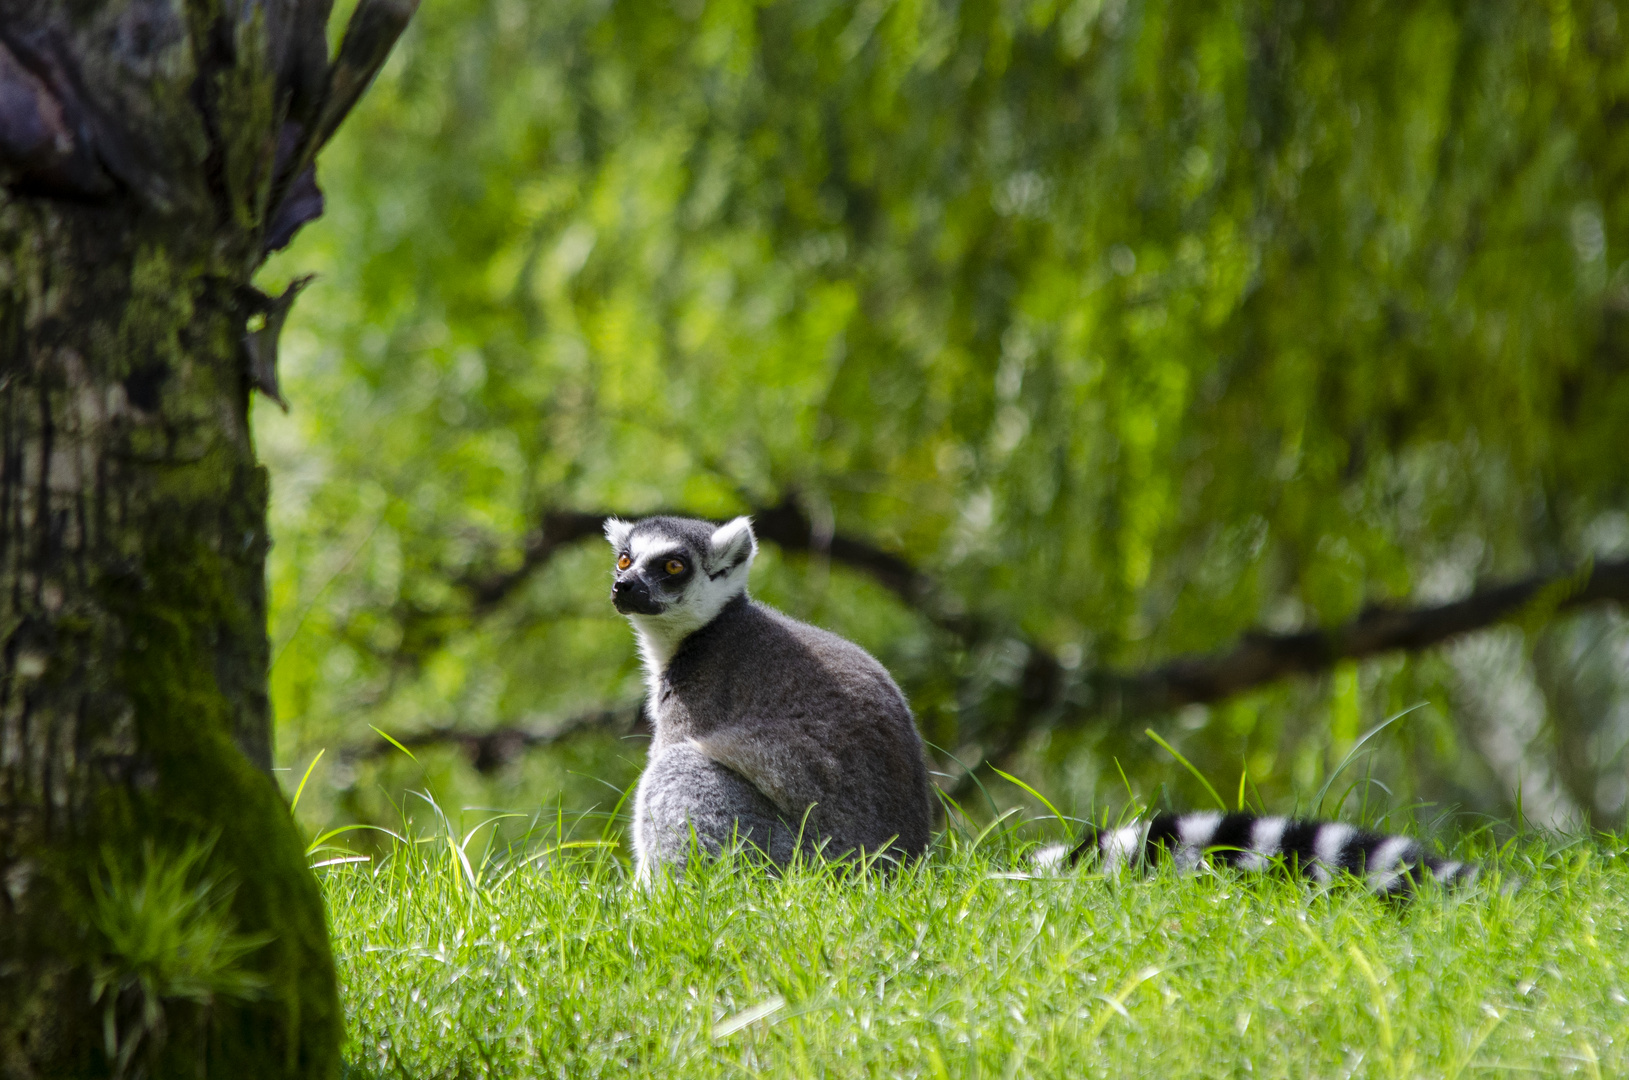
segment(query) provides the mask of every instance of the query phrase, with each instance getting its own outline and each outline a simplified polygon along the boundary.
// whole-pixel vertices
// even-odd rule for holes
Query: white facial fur
[[[667,607],[658,615],[628,614],[635,629],[645,669],[648,688],[653,698],[659,693],[660,677],[684,638],[713,620],[727,603],[745,591],[750,568],[758,548],[748,517],[739,517],[714,530],[706,552],[699,552],[701,561],[678,598],[664,598]],[[645,561],[670,552],[680,540],[655,530],[632,534],[634,525],[611,518],[606,527],[607,538],[618,551],[626,549],[636,568],[643,570]]]

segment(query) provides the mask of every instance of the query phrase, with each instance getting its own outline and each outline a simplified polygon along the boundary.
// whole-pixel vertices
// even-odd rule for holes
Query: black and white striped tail
[[[1103,872],[1114,873],[1126,865],[1153,864],[1165,854],[1181,869],[1194,869],[1203,861],[1259,872],[1277,864],[1326,884],[1344,872],[1362,879],[1370,891],[1382,895],[1405,895],[1426,879],[1449,885],[1466,885],[1475,880],[1479,868],[1474,864],[1427,855],[1419,843],[1407,837],[1363,830],[1342,823],[1296,820],[1285,817],[1213,812],[1165,813],[1118,828],[1094,830],[1065,856],[1060,848],[1040,859],[1070,867],[1094,856]]]

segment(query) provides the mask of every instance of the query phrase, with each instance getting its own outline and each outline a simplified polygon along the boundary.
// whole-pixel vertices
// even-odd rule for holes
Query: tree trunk
[[[237,4],[230,0],[118,0],[77,4],[0,0],[0,638],[0,1078],[107,1075],[337,1076],[342,1022],[320,895],[286,804],[272,778],[264,586],[267,480],[255,457],[247,416],[253,386],[275,393],[275,337],[284,309],[249,286],[255,268],[322,208],[310,160],[376,71],[412,6],[363,0],[332,67],[326,49],[327,0]]]

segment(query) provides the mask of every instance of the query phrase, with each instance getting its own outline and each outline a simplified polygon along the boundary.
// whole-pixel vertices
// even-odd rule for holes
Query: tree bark
[[[251,388],[275,392],[275,334],[285,309],[252,289],[251,273],[322,207],[311,159],[377,70],[412,6],[363,0],[332,66],[326,49],[327,0],[240,4],[229,0],[115,0],[86,4],[0,0],[0,1078],[107,1075],[337,1076],[342,1022],[321,899],[286,804],[272,778],[264,582],[267,476],[256,460],[248,419]]]

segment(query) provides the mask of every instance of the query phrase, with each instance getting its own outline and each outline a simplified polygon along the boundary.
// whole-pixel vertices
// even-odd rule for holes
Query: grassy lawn
[[[644,896],[631,890],[625,862],[606,848],[539,845],[522,855],[465,862],[446,836],[399,846],[380,860],[322,868],[348,1017],[350,1077],[820,1076],[939,1077],[1087,1076],[1464,1077],[1530,1073],[1606,1077],[1629,1075],[1629,861],[1622,841],[1523,840],[1486,856],[1490,880],[1456,895],[1427,894],[1399,908],[1347,886],[1326,890],[1268,878],[1161,873],[1112,881],[1086,873],[1057,879],[1001,877],[1013,865],[1014,845],[950,836],[925,863],[889,881],[809,868],[777,879],[747,868],[715,867]]]

